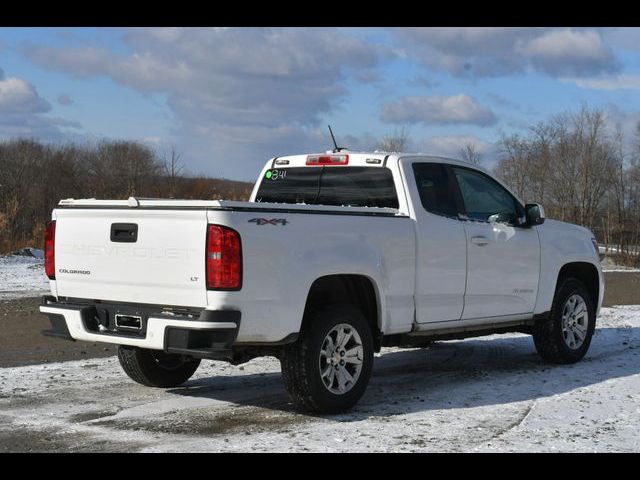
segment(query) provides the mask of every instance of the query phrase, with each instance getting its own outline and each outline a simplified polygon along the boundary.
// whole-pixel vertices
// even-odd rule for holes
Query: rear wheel
[[[371,373],[373,361],[373,337],[370,327],[360,311],[351,305],[336,305],[331,307],[312,309],[297,342],[285,347],[281,360],[283,379],[286,389],[293,400],[301,409],[325,413],[335,413],[347,410],[358,401],[366,389]]]
[[[589,348],[595,327],[595,311],[594,302],[589,292],[582,282],[574,278],[568,278],[561,283],[556,292],[549,318],[535,326],[533,336],[536,349],[542,358],[553,363],[567,364],[576,362],[583,358]]]
[[[145,386],[165,388],[176,387],[187,381],[196,371],[200,363],[200,359],[174,354],[169,354],[159,350],[153,350],[127,346],[118,346],[118,358],[125,373],[133,380]]]

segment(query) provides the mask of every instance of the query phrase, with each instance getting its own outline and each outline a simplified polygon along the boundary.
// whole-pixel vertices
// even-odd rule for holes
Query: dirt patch
[[[86,422],[112,416],[117,414],[121,410],[117,409],[111,409],[109,410],[94,410],[72,415],[69,420],[73,423],[79,423]]]
[[[629,305],[640,304],[640,273],[622,272],[605,272],[605,293],[603,306],[624,305]]]
[[[123,443],[93,438],[81,432],[61,432],[57,429],[52,428],[38,429],[30,429],[23,426],[10,425],[12,428],[0,427],[0,452],[7,453],[44,452],[99,452],[103,453],[118,452],[129,452],[144,447],[144,445],[137,445],[130,442]]]
[[[19,389],[15,389],[10,393],[3,394],[0,398],[0,408],[4,408],[14,410],[24,408],[36,408],[50,402],[44,395],[24,394]]]
[[[187,415],[183,412],[177,411],[166,414],[159,418],[148,419],[144,418],[98,421],[93,424],[122,430],[135,431],[142,430],[155,433],[209,436],[214,435],[243,433],[247,435],[264,432],[286,432],[287,428],[310,421],[312,418],[304,415],[254,407],[237,407],[223,413],[206,409],[196,410],[190,410]]]
[[[2,333],[0,337],[0,367],[8,367],[101,357],[112,356],[116,354],[116,348],[111,345],[99,343],[76,342],[43,336],[40,331],[51,328],[47,316],[39,313],[40,298],[22,298],[13,300],[0,300],[0,326]]]

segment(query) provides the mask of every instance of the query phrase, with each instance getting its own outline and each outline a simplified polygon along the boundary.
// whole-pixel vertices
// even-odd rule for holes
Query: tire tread
[[[574,352],[570,352],[562,345],[561,320],[561,310],[563,306],[563,301],[566,296],[565,291],[570,292],[580,291],[583,295],[590,315],[593,308],[593,300],[582,282],[575,278],[569,277],[562,280],[556,290],[548,318],[535,325],[533,334],[534,344],[539,355],[546,361],[558,364],[568,364],[577,362],[584,356],[589,347],[595,324],[595,320],[589,319],[589,323],[587,330],[587,336],[582,347]]]
[[[176,387],[182,384],[190,378],[197,369],[200,363],[200,359],[191,359],[175,370],[170,371],[161,369],[152,357],[150,350],[134,347],[123,346],[121,344],[118,348],[118,358],[121,365],[126,374],[134,381],[145,386],[151,387],[166,388]]]
[[[362,338],[363,342],[367,342],[372,356],[373,344],[371,330],[359,310],[349,304],[343,304],[311,309],[296,342],[283,348],[281,359],[282,378],[286,389],[294,403],[303,411],[332,413],[347,410],[352,404],[341,406],[333,406],[329,407],[318,400],[314,394],[312,382],[315,378],[316,372],[308,372],[308,365],[312,363],[310,346],[314,334],[317,334],[318,326],[328,319],[340,318],[361,319],[362,326],[368,330],[366,332],[358,330]],[[370,365],[367,370],[362,372],[360,380],[367,382],[370,374]]]

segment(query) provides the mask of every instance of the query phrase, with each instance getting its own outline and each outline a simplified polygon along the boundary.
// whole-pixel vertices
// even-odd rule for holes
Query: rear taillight
[[[346,154],[340,154],[336,155],[307,155],[306,165],[347,165],[349,156]]]
[[[56,221],[51,221],[46,225],[45,236],[44,254],[45,266],[45,271],[48,278],[54,280],[55,278],[55,237]]]
[[[206,251],[206,279],[207,289],[224,290],[240,290],[242,281],[242,257],[240,237],[236,231],[227,227],[216,225],[209,225],[207,230]]]

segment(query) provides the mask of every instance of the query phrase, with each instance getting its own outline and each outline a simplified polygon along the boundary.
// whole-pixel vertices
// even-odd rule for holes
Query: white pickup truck
[[[300,408],[323,412],[340,412],[354,405],[365,391],[372,369],[374,353],[384,346],[422,347],[433,341],[516,331],[531,334],[537,350],[545,361],[568,363],[581,360],[589,347],[605,288],[596,243],[591,231],[579,226],[546,219],[540,204],[523,204],[508,188],[483,169],[457,160],[428,156],[337,151],[332,153],[281,157],[268,160],[247,202],[146,199],[112,200],[61,200],[45,233],[45,265],[52,293],[44,297],[40,311],[48,315],[53,328],[43,333],[69,339],[116,344],[123,369],[132,379],[147,386],[174,387],[188,380],[203,358],[241,363],[257,356],[272,355],[280,358],[285,387]]]

